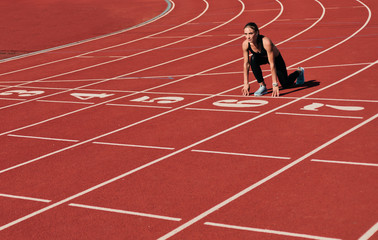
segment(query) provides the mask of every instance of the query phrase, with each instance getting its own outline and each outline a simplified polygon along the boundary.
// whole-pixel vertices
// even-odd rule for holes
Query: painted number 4
[[[339,106],[326,104],[318,103],[312,103],[312,104],[304,106],[301,110],[313,111],[317,111],[320,109],[318,108],[327,107],[339,110],[346,111],[360,111],[364,109],[364,107],[354,106]]]

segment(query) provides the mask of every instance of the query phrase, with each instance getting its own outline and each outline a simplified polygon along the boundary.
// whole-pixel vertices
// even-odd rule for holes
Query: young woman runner
[[[251,67],[253,73],[260,86],[258,90],[253,94],[256,96],[260,96],[266,94],[267,90],[262,73],[261,65],[266,64],[270,65],[272,80],[272,97],[279,97],[279,88],[278,83],[280,83],[283,88],[293,87],[294,83],[301,86],[304,82],[304,69],[300,67],[300,68],[288,76],[286,65],[278,49],[269,38],[259,34],[258,26],[252,22],[245,25],[244,32],[246,39],[242,44],[244,63],[244,85],[241,93],[245,96],[249,96],[249,68]],[[249,58],[250,53],[253,55]]]

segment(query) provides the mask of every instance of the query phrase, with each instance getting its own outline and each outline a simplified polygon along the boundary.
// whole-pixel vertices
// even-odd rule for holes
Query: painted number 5
[[[136,102],[153,103],[155,102],[159,104],[166,104],[175,103],[183,100],[185,98],[181,97],[159,97],[150,99],[150,97],[146,96],[144,96],[139,98],[131,100],[129,101]]]

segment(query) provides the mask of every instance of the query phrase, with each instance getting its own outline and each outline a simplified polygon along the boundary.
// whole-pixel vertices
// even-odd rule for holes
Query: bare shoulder
[[[269,38],[265,36],[264,36],[262,40],[264,45],[273,45],[273,43],[270,38]]]

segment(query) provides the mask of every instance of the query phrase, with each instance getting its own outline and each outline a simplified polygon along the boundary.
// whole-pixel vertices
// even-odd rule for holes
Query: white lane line
[[[365,234],[358,239],[359,240],[369,240],[374,234],[378,232],[378,222],[370,228]]]
[[[88,209],[102,211],[106,212],[119,213],[123,214],[130,215],[145,217],[157,219],[172,221],[181,221],[181,219],[180,218],[176,218],[158,215],[129,211],[122,210],[109,208],[92,206],[88,205],[71,203],[69,206],[75,207]]]
[[[155,108],[166,109],[170,109],[173,107],[161,106],[154,106],[144,105],[140,105],[124,104],[115,104],[107,103],[109,104],[105,104],[111,106],[127,107],[135,107],[150,108]]]
[[[4,100],[17,101],[25,101],[25,99],[19,99],[5,98],[0,98],[0,100]]]
[[[259,9],[245,10],[245,12],[253,12],[268,11],[279,11],[282,9],[277,8],[275,9]]]
[[[36,139],[45,140],[57,141],[68,142],[79,142],[79,140],[64,139],[56,138],[41,137],[35,136],[18,135],[14,134],[8,134],[7,136],[13,137],[24,138]]]
[[[143,145],[127,144],[117,143],[101,142],[93,142],[93,144],[107,145],[114,146],[130,147],[143,148],[157,149],[168,150],[173,150],[176,148],[167,147],[153,146]]]
[[[12,195],[8,194],[4,194],[0,193],[0,197],[4,197],[9,198],[25,200],[32,201],[40,202],[49,203],[52,201],[50,200],[43,199],[37,198],[28,197],[22,196]]]
[[[162,36],[160,37],[150,37],[148,38],[156,39],[160,39],[179,38],[179,39],[182,38],[186,38],[190,36]],[[209,37],[213,37],[213,35],[202,35],[198,37],[204,37],[202,38]]]
[[[0,59],[0,63],[7,62],[20,59],[23,58],[53,51],[86,43],[93,41],[120,34],[146,25],[156,21],[166,16],[171,12],[172,12],[175,7],[175,3],[171,0],[165,0],[168,4],[167,8],[160,14],[157,16],[151,19],[144,22],[128,28],[108,34],[76,42],[63,45],[48,49],[38,51],[9,58],[1,60]],[[5,74],[0,74],[0,76],[3,75]],[[4,73],[7,74],[9,73]]]
[[[317,162],[325,163],[340,164],[354,165],[365,166],[369,166],[378,167],[378,164],[372,163],[353,162],[342,161],[328,160],[313,159],[310,161]]]
[[[266,155],[248,154],[243,153],[225,152],[218,151],[202,150],[194,149],[190,151],[204,153],[218,154],[225,155],[244,156],[251,157],[263,158],[280,159],[288,160],[292,159],[290,157],[272,156]]]
[[[56,103],[62,103],[77,104],[84,104],[91,105],[95,103],[91,102],[80,102],[70,101],[66,101],[50,100],[36,100],[37,102],[41,102]]]
[[[301,238],[309,239],[322,240],[340,240],[342,239],[324,237],[306,234],[302,234],[289,232],[273,230],[256,228],[246,227],[233,225],[225,224],[210,222],[205,222],[204,225],[229,229],[239,230],[246,231],[263,233],[279,235],[284,236],[294,237]]]
[[[242,110],[238,110],[222,109],[214,109],[198,108],[184,108],[187,110],[204,111],[208,111],[223,112],[233,112],[250,113],[260,113],[260,111],[252,111]]]
[[[312,114],[306,114],[296,113],[292,113],[276,112],[276,114],[281,115],[299,116],[319,117],[328,118],[334,118],[351,119],[363,119],[363,117],[349,116],[330,115]]]

